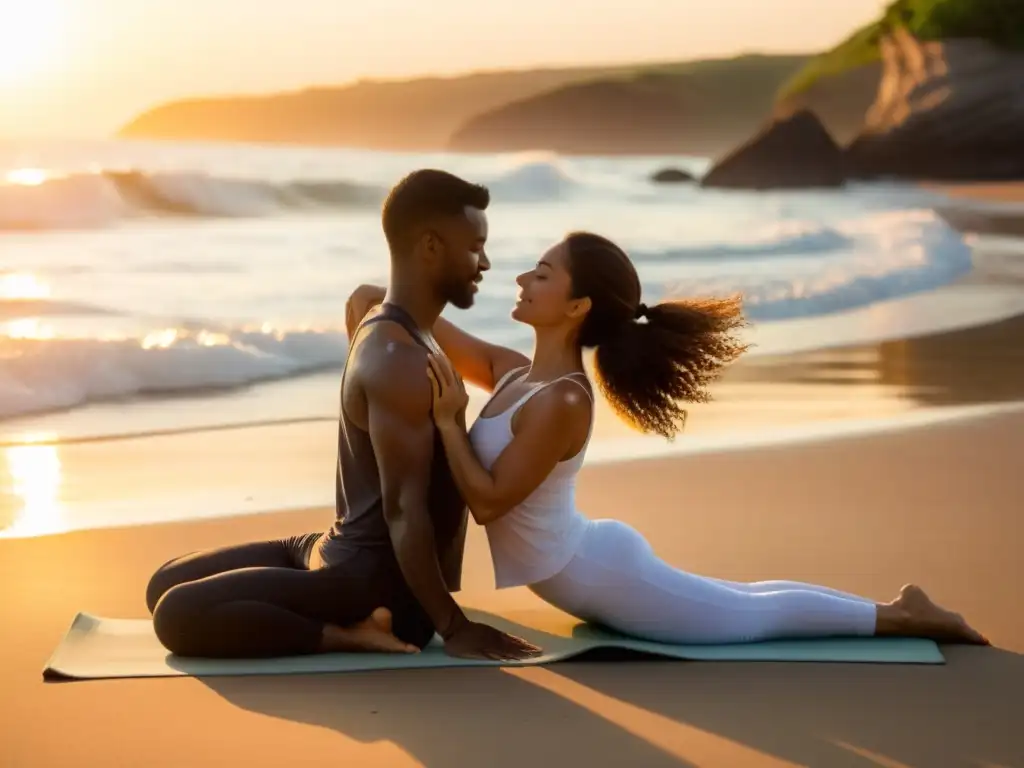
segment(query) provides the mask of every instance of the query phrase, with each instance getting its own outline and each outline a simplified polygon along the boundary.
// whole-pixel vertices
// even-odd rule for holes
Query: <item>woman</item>
[[[918,586],[905,586],[895,601],[882,603],[818,586],[790,582],[736,583],[688,574],[661,561],[641,534],[618,520],[588,520],[574,506],[574,483],[589,441],[594,415],[593,392],[583,366],[583,349],[594,348],[598,386],[617,413],[643,431],[673,437],[686,419],[680,401],[705,402],[709,381],[746,349],[734,334],[743,324],[738,301],[711,299],[644,306],[637,274],[627,255],[611,241],[591,233],[574,233],[548,251],[533,269],[516,278],[522,292],[511,317],[535,329],[534,358],[480,341],[440,319],[434,335],[454,365],[432,358],[429,372],[434,390],[434,413],[455,478],[477,522],[486,527],[498,588],[525,585],[545,601],[578,618],[642,638],[670,643],[734,643],[809,636],[908,635],[960,642],[987,643],[959,615],[936,606]],[[468,434],[462,425],[467,396],[461,379],[466,379],[494,392]]]

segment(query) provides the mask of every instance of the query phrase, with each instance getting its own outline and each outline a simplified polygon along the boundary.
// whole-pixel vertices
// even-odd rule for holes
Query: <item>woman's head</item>
[[[710,399],[706,387],[724,367],[747,349],[734,334],[744,323],[738,298],[708,298],[664,302],[649,308],[642,303],[640,278],[626,253],[606,238],[587,232],[574,232],[550,249],[533,269],[517,278],[522,294],[511,316],[540,330],[546,328],[560,328],[581,348],[596,348],[595,363],[599,387],[619,414],[639,429],[670,437],[680,430],[687,414],[679,402],[705,402]]]

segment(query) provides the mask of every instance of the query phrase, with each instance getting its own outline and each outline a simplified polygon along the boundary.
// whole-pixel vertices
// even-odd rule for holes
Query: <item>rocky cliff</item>
[[[867,113],[864,128],[847,149],[848,171],[859,178],[890,177],[942,180],[971,179],[1024,179],[1024,52],[1008,50],[981,39],[951,39],[939,42],[923,42],[899,27],[881,41],[883,73],[876,99]]]

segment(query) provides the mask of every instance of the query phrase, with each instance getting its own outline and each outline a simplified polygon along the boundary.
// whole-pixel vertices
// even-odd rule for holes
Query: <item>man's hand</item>
[[[512,661],[537,657],[542,653],[542,649],[523,639],[506,633],[488,625],[470,621],[462,617],[447,635],[444,645],[445,652],[452,657]]]

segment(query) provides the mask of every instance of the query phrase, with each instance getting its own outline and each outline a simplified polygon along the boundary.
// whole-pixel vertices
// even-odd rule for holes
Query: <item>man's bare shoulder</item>
[[[366,394],[367,400],[404,406],[403,411],[430,411],[430,391],[427,373],[427,350],[415,341],[406,329],[397,323],[382,320],[365,329],[353,355],[353,361],[361,387]]]

